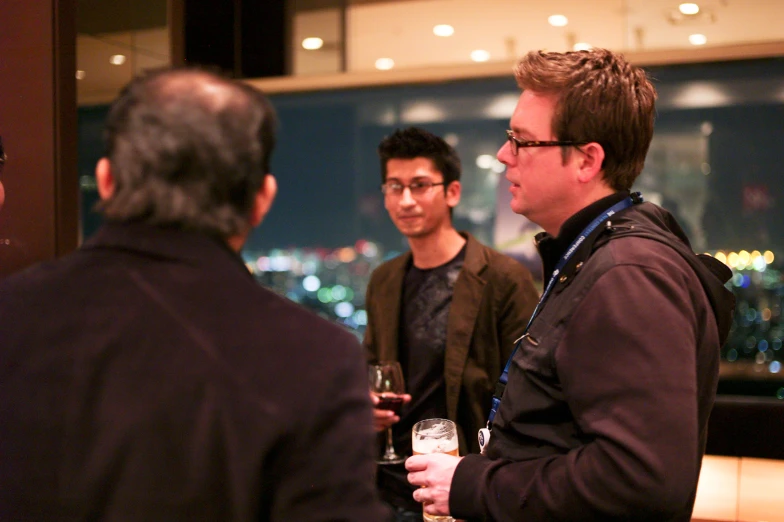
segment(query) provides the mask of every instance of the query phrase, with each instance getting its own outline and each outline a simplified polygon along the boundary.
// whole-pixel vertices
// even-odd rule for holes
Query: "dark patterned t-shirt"
[[[465,245],[452,260],[443,265],[429,269],[420,269],[411,264],[407,269],[404,281],[400,312],[398,357],[405,376],[407,391],[412,397],[412,401],[401,411],[401,421],[393,426],[395,448],[400,454],[411,455],[411,431],[414,424],[420,420],[430,418],[447,418],[444,370],[444,359],[448,316],[455,283],[463,266],[465,255]],[[379,477],[385,499],[395,505],[414,511],[422,508],[410,496],[414,488],[407,483],[405,471],[402,466],[380,466]]]

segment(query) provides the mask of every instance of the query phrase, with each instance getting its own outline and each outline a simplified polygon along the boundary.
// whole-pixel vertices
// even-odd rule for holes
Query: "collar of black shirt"
[[[566,220],[562,226],[558,236],[554,237],[544,231],[536,235],[536,243],[542,260],[544,281],[548,281],[561,256],[582,231],[598,216],[607,209],[629,196],[629,191],[620,191],[605,197],[585,207]]]

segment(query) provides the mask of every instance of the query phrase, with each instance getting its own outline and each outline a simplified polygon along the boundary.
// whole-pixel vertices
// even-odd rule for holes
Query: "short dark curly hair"
[[[381,169],[381,175],[382,183],[386,182],[387,172],[387,162],[391,159],[411,159],[422,157],[429,159],[433,162],[435,167],[444,177],[444,191],[450,183],[460,180],[461,172],[461,164],[460,159],[455,149],[442,138],[418,127],[411,127],[404,129],[399,129],[383,139],[378,147]]]

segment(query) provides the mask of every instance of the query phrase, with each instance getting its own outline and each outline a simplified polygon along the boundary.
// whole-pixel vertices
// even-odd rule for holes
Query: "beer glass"
[[[398,416],[404,401],[401,395],[405,393],[405,385],[400,364],[394,361],[383,361],[376,364],[369,365],[368,372],[370,391],[379,398],[379,403],[373,407],[377,409],[391,410]],[[393,444],[393,433],[391,427],[386,430],[386,442],[384,455],[376,462],[383,465],[392,464],[399,464],[405,462],[405,457],[397,454]]]
[[[459,457],[458,437],[455,423],[446,419],[426,419],[415,424],[412,430],[412,449],[414,455],[420,455],[436,453],[444,453]],[[449,516],[441,516],[431,515],[423,511],[423,519],[427,522],[454,522],[453,518]]]

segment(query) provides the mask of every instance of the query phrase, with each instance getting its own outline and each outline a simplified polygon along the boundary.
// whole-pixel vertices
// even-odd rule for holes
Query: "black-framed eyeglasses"
[[[419,196],[427,194],[433,186],[445,185],[445,182],[433,182],[429,180],[418,180],[406,185],[397,181],[391,181],[381,185],[381,191],[386,195],[401,196],[407,187],[410,191],[412,196]]]
[[[566,146],[578,146],[585,145],[590,142],[582,141],[523,141],[514,136],[514,131],[508,129],[506,132],[508,142],[510,142],[513,155],[517,156],[518,152],[520,148],[537,147]]]

